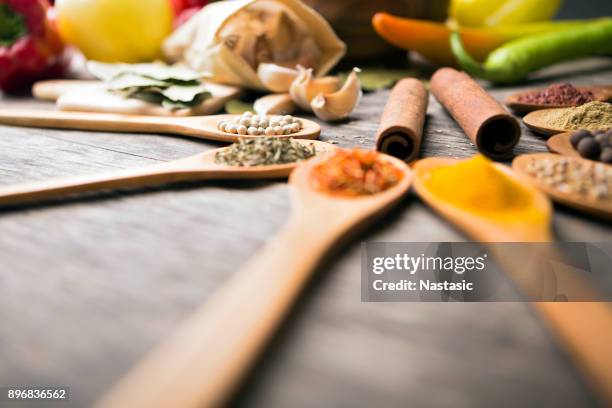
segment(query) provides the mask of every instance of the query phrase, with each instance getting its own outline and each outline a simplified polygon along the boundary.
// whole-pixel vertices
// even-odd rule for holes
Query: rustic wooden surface
[[[32,384],[69,385],[73,395],[70,406],[86,406],[178,324],[197,305],[204,300],[276,232],[290,212],[286,185],[282,182],[204,182],[132,191],[113,192],[0,211],[0,386]],[[360,303],[360,243],[355,241],[322,267],[283,328],[246,381],[231,405],[257,407],[309,407],[314,406],[355,407],[492,407],[531,406],[580,407],[595,406],[595,400],[567,358],[527,304]],[[31,129],[0,126],[0,185],[59,176],[91,173],[171,160],[220,146],[212,143],[167,136]],[[466,239],[411,194],[394,212],[360,238],[365,241],[455,241]],[[351,122],[324,128],[322,140],[336,140],[340,146],[373,147],[373,137],[388,91],[367,94]],[[423,155],[465,157],[474,153],[473,146],[433,98],[429,108]],[[609,241],[612,237],[610,224],[558,207],[554,221],[557,238],[569,241]],[[612,67],[609,59],[594,59],[549,70],[534,86],[567,79],[579,84],[612,84]],[[525,129],[516,153],[544,151],[544,140]],[[53,108],[49,104],[18,98],[3,98],[0,106]],[[519,88],[493,89],[499,99]]]

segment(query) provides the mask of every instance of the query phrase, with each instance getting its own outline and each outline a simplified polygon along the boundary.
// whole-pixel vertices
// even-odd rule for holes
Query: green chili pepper
[[[595,55],[612,54],[612,18],[605,18],[595,22],[587,23],[583,26],[560,31],[534,35],[521,38],[510,42],[491,52],[484,63],[480,64],[464,49],[460,34],[455,31],[451,36],[450,42],[453,53],[464,70],[473,76],[500,83],[516,82],[525,78],[531,72],[559,62]]]

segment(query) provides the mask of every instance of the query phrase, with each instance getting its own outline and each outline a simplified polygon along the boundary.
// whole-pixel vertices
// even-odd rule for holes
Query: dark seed
[[[602,133],[595,135],[595,140],[599,143],[601,148],[603,148],[609,145],[611,140],[610,136],[605,133]]]
[[[608,164],[612,164],[612,147],[607,147],[605,148],[604,148],[600,156],[600,161]]]
[[[600,156],[601,150],[600,146],[593,137],[588,137],[580,140],[578,144],[577,149],[580,155],[585,158],[594,159]]]
[[[594,136],[595,140],[599,143],[604,142],[602,141],[607,141],[608,136],[604,133],[595,133]]]
[[[573,133],[570,137],[570,141],[573,147],[576,148],[581,140],[586,137],[591,137],[591,133],[587,130],[580,130],[578,131]]]

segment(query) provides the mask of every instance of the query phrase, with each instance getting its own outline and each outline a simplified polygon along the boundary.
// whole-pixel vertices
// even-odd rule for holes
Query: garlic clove
[[[298,76],[300,72],[297,70],[270,63],[260,63],[258,67],[257,74],[263,85],[272,92],[281,93],[288,92],[292,83]]]
[[[333,93],[320,93],[311,101],[310,105],[315,115],[319,118],[326,121],[335,121],[343,119],[349,116],[357,106],[362,95],[361,84],[357,74],[361,70],[354,68],[341,89]]]
[[[306,111],[311,111],[310,102],[315,96],[321,93],[325,94],[334,92],[339,89],[339,78],[331,76],[316,78],[313,77],[313,70],[310,68],[307,69],[300,67],[300,74],[292,83],[289,92],[294,102],[302,109]]]
[[[254,109],[258,115],[263,115],[271,114],[276,115],[285,115],[293,113],[296,109],[296,106],[289,94],[270,94],[257,99],[254,103]]]

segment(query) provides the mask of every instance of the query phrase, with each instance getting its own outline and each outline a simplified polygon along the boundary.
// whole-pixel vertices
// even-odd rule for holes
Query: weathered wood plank
[[[75,406],[85,406],[172,329],[272,236],[290,212],[287,186],[281,182],[188,184],[101,195],[44,206],[0,211],[0,369],[0,384],[62,384],[72,386]],[[291,317],[238,396],[235,405],[268,407],[285,406],[310,407],[315,400],[323,406],[484,406],[592,406],[594,402],[569,363],[525,304],[365,304],[360,302],[359,243],[355,242],[322,267]],[[158,135],[129,135],[0,127],[0,184],[117,169],[174,159],[219,146],[213,143]],[[410,194],[397,210],[361,237],[365,241],[457,241],[465,238]],[[323,139],[335,139],[340,145],[370,148],[387,92],[367,94],[352,121],[336,126],[324,125]],[[433,98],[430,104],[423,154],[463,157],[473,154],[475,149]],[[611,225],[561,208],[554,217],[557,237],[564,240],[610,240]],[[578,83],[612,83],[609,59],[571,65],[585,71],[573,77]],[[517,152],[544,150],[544,141],[526,130]],[[49,106],[24,99],[0,100],[0,106]],[[493,91],[499,99],[517,88],[508,88]]]

